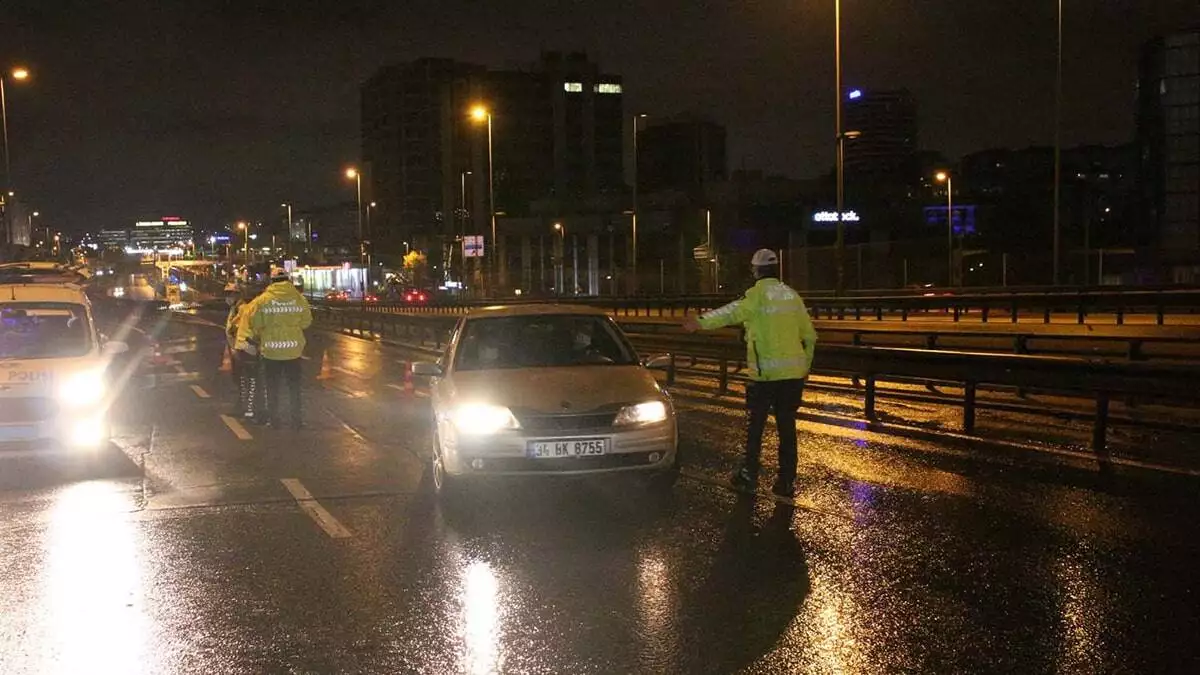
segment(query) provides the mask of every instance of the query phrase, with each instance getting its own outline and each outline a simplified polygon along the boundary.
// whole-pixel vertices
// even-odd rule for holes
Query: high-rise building
[[[1164,261],[1171,267],[1173,281],[1190,282],[1200,279],[1200,28],[1153,39],[1144,45],[1141,56],[1138,98],[1138,140],[1141,158],[1141,191],[1145,215],[1157,233],[1158,246]]]
[[[707,186],[727,180],[726,131],[724,127],[708,120],[688,114],[662,120],[651,120],[648,126],[637,133],[637,178],[639,191],[646,193],[666,190],[679,192],[694,196],[702,194]]]
[[[567,214],[583,208],[596,196],[622,191],[623,110],[620,77],[605,74],[582,53],[547,52],[536,64],[520,70],[495,70],[448,59],[423,59],[382,69],[362,86],[362,156],[369,169],[369,185],[364,185],[365,197],[378,203],[373,219],[375,250],[394,249],[399,242],[415,235],[442,238],[468,232],[488,233],[490,223],[488,211],[488,122],[470,118],[471,107],[481,105],[490,113],[492,172],[495,211],[511,218],[533,214],[536,203],[548,203],[555,213]]]
[[[194,235],[192,227],[188,222],[177,217],[165,217],[158,220],[137,222],[129,234],[129,246],[133,249],[140,251],[164,251],[181,249],[193,241]]]
[[[844,147],[844,164],[848,182],[868,181],[868,185],[881,182],[907,184],[919,177],[917,104],[908,90],[875,91],[851,88],[847,93],[844,102],[844,130],[847,136]]]

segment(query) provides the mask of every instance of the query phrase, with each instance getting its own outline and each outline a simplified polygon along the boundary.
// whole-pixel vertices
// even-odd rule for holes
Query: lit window
[[[618,94],[622,93],[622,88],[620,84],[610,83],[600,83],[595,85],[595,92],[602,94]]]
[[[564,91],[569,92],[577,93],[583,91],[582,87],[582,83],[578,82],[564,82]]]

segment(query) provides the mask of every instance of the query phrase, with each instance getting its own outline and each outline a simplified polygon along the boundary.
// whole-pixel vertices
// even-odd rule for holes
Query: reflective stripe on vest
[[[301,347],[300,341],[268,341],[263,344],[265,349],[288,349]]]

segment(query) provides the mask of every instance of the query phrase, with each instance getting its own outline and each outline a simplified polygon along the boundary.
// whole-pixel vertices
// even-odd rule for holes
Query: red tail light
[[[426,295],[423,293],[419,295],[419,300],[423,302],[424,301],[426,300]]]

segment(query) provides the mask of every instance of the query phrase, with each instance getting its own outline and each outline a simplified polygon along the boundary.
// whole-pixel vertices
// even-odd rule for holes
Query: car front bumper
[[[585,475],[617,473],[655,472],[671,468],[675,464],[678,443],[676,421],[672,418],[665,422],[624,429],[573,430],[569,433],[538,434],[517,430],[482,436],[461,436],[449,421],[438,424],[444,470],[451,476],[472,476]],[[604,455],[560,458],[532,458],[528,456],[529,444],[534,441],[564,441],[599,438],[608,439],[608,449]]]

